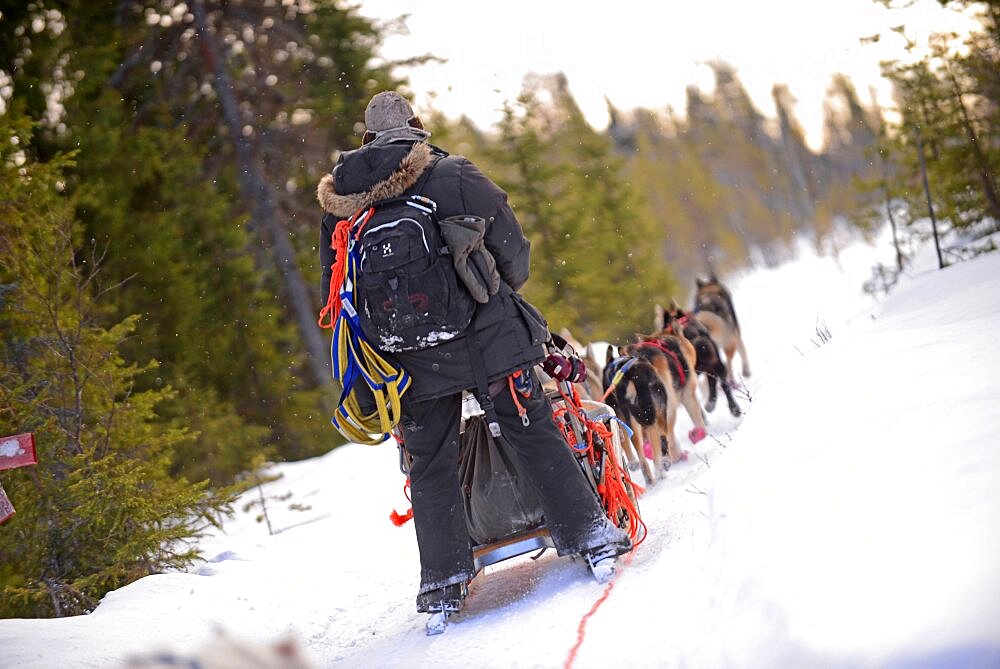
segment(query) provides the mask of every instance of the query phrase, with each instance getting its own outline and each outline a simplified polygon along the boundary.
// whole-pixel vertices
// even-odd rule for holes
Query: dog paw
[[[709,400],[704,406],[705,410],[710,413],[714,410],[716,406],[716,402],[711,400]]]
[[[706,430],[702,427],[695,427],[690,430],[688,434],[690,441],[694,444],[700,441],[706,437]]]
[[[740,408],[738,406],[732,405],[734,406],[730,406],[730,412],[733,417],[738,417],[742,416],[742,412]]]

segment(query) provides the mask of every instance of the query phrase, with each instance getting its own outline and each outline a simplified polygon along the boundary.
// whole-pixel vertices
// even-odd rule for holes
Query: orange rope
[[[611,430],[601,422],[590,420],[583,409],[576,389],[571,386],[571,396],[567,396],[560,386],[560,392],[567,405],[556,412],[561,417],[570,411],[587,426],[587,448],[592,462],[595,455],[593,449],[593,435],[599,436],[605,445],[605,453],[607,457],[605,464],[604,484],[599,486],[599,492],[609,518],[617,524],[619,512],[624,509],[632,521],[628,534],[633,541],[633,548],[625,559],[623,566],[628,566],[634,557],[636,549],[645,539],[648,533],[648,528],[642,520],[635,505],[629,497],[625,486],[629,485],[637,496],[645,491],[632,481],[626,470],[622,468],[612,445],[613,436]],[[563,669],[570,669],[585,638],[587,623],[608,598],[621,573],[620,570],[607,585],[603,593],[582,618],[577,628],[577,640],[567,656]],[[571,435],[565,426],[566,420],[556,420],[568,443],[572,446]],[[635,542],[641,525],[642,530],[640,539]]]
[[[590,422],[591,429],[597,431],[605,443],[609,445],[606,451],[607,458],[605,479],[606,483],[605,498],[608,514],[611,519],[616,521],[619,515],[623,510],[632,521],[629,531],[630,538],[634,541],[638,538],[637,546],[644,541],[646,534],[646,527],[626,489],[626,485],[631,486],[637,498],[644,490],[633,481],[618,461],[614,449],[610,447],[613,437],[610,430],[603,423],[595,422]],[[641,537],[638,529],[642,527]]]
[[[411,506],[409,510],[403,514],[399,514],[394,508],[390,514],[390,519],[396,527],[400,527],[413,518],[412,500],[409,493],[410,481],[408,478],[404,485],[403,490],[405,497],[411,502]]]
[[[353,223],[353,219],[345,219],[338,222],[331,240],[331,247],[335,252],[335,259],[331,269],[331,277],[327,304],[321,309],[317,323],[323,329],[332,329],[339,315],[341,305],[340,300],[340,292],[347,270],[347,249],[350,232]]]
[[[617,524],[622,510],[632,519],[628,532],[636,547],[644,541],[647,533],[647,527],[641,519],[638,510],[629,495],[626,486],[630,487],[637,498],[644,490],[634,482],[619,462],[612,446],[613,436],[610,429],[601,422],[590,420],[582,407],[576,387],[570,386],[571,395],[567,395],[560,386],[559,391],[565,402],[565,407],[556,410],[554,414],[564,438],[573,450],[580,452],[586,451],[591,463],[596,462],[597,455],[594,449],[594,435],[599,436],[605,445],[604,451],[606,456],[603,483],[598,484],[598,492],[608,517]],[[564,416],[571,411],[586,427],[586,448],[574,446],[574,436],[570,431]]]
[[[342,220],[338,222],[333,233],[330,246],[335,252],[335,258],[331,270],[331,277],[327,304],[320,311],[318,322],[319,327],[332,330],[341,310],[340,291],[347,272],[348,262],[347,251],[351,230],[359,218],[368,218],[374,210],[370,208],[362,214],[362,209],[355,213],[351,218]],[[354,236],[356,240],[362,229]]]
[[[595,614],[597,610],[607,599],[616,582],[615,578],[607,584],[602,596],[597,600],[591,608],[580,621],[577,632],[577,639],[568,656],[564,666],[565,669],[570,669],[575,659],[576,655],[584,640],[587,621]]]
[[[514,386],[514,380],[515,376],[519,375],[521,371],[519,371],[507,376],[508,385],[513,402],[517,410],[518,414],[523,420],[527,413],[526,409],[524,407],[519,401],[517,396],[518,394]]]

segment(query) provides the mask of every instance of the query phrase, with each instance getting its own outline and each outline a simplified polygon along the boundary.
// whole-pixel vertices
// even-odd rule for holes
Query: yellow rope
[[[333,332],[334,375],[343,388],[345,374],[352,360],[356,361],[361,377],[354,380],[354,386],[344,398],[331,422],[349,440],[357,443],[373,445],[384,443],[391,435],[391,431],[401,420],[401,397],[412,384],[409,375],[403,370],[394,366],[384,358],[361,335],[355,319],[353,329],[347,321],[356,317],[353,307],[341,309]],[[364,413],[358,398],[356,385],[363,381],[372,392],[376,408],[374,412]],[[348,262],[348,270],[345,282],[349,287],[348,292],[353,296],[354,279],[357,270],[356,259],[352,257]]]

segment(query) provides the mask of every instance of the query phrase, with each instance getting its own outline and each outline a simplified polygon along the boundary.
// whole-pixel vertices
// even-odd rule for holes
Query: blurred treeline
[[[709,62],[715,81],[711,92],[689,86],[684,112],[672,109],[622,111],[608,103],[610,127],[598,133],[585,124],[563,75],[529,76],[520,99],[508,106],[499,128],[483,130],[466,119],[451,120],[438,115],[430,123],[437,141],[486,165],[510,194],[518,215],[534,242],[534,278],[524,289],[559,326],[566,325],[583,339],[623,340],[651,326],[651,303],[674,298],[687,305],[697,276],[777,264],[795,252],[795,239],[805,239],[821,250],[836,249],[842,232],[855,226],[869,233],[889,219],[895,229],[901,270],[908,250],[927,236],[929,227],[915,224],[929,218],[928,189],[940,231],[966,233],[944,250],[955,259],[994,248],[992,242],[976,243],[1000,225],[997,175],[1000,165],[1000,0],[938,0],[942,6],[976,16],[982,27],[967,37],[939,33],[920,46],[908,37],[905,24],[894,26],[889,34],[859,37],[861,43],[896,38],[901,58],[882,63],[883,74],[894,84],[893,100],[877,101],[873,92],[859,92],[846,76],[834,75],[827,88],[821,149],[811,149],[795,116],[795,97],[779,82],[771,90],[776,115],[768,118],[756,108],[732,64]],[[929,187],[924,189],[917,142],[921,136]],[[914,0],[872,0],[889,8],[914,5]],[[881,268],[884,281],[892,270]]]
[[[376,91],[407,86],[376,52],[393,25],[372,22],[336,0],[0,0],[0,435],[33,431],[39,444],[39,465],[2,473],[2,482],[18,513],[0,528],[0,616],[67,615],[91,610],[103,594],[144,575],[188,564],[197,556],[189,541],[229,510],[257,456],[292,461],[324,453],[339,442],[327,419],[337,396],[328,375],[328,339],[316,326],[318,293],[316,184],[342,151],[358,146],[365,104]],[[730,65],[715,63],[715,91],[689,90],[685,112],[611,109],[612,125],[604,132],[587,125],[562,76],[533,76],[494,129],[424,111],[433,142],[475,160],[504,187],[533,245],[532,276],[525,290],[557,330],[567,326],[580,340],[621,340],[652,327],[653,303],[686,299],[696,274],[780,261],[797,233],[820,243],[837,222],[868,212],[881,191],[856,189],[853,180],[870,183],[879,136],[894,137],[842,76],[831,82],[826,145],[819,153],[807,148],[787,89],[775,85],[776,119],[757,111]],[[903,179],[905,163],[886,172]]]
[[[580,277],[578,293],[568,290],[567,325],[600,338],[623,338],[652,325],[653,301],[674,298],[686,306],[696,276],[733,271],[752,265],[774,265],[793,254],[793,238],[802,234],[819,246],[838,221],[846,224],[865,199],[851,183],[871,164],[866,154],[876,145],[875,114],[861,99],[848,78],[838,75],[831,81],[825,110],[824,149],[818,153],[810,149],[794,113],[795,100],[783,84],[772,87],[778,118],[767,118],[755,106],[731,64],[713,62],[715,85],[710,93],[690,86],[683,115],[671,109],[621,111],[609,104],[610,127],[599,135],[587,127],[562,75],[529,77],[522,97],[509,110],[498,132],[485,133],[466,120],[435,119],[431,126],[459,151],[489,165],[510,193],[516,211],[536,243],[548,244],[549,229],[568,230],[550,254],[534,255],[534,275]],[[559,312],[565,292],[553,295],[554,286],[529,283],[528,294]],[[553,206],[570,207],[613,188],[617,199],[598,203],[596,209],[568,216]],[[546,160],[534,160],[535,174],[517,169],[517,148],[530,146]],[[614,257],[623,244],[630,255],[630,272],[611,269],[603,251]],[[594,311],[574,319],[580,302],[586,302],[599,279],[608,283],[606,294],[594,293]],[[579,178],[583,186],[567,198],[561,170]],[[616,318],[601,320],[611,309]],[[622,283],[639,279],[640,287]]]

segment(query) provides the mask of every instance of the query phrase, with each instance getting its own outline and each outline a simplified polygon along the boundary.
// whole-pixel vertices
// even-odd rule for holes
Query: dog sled
[[[535,493],[520,468],[514,454],[507,452],[501,441],[494,440],[474,399],[469,396],[465,401],[477,406],[462,421],[460,455],[460,473],[466,505],[466,518],[473,547],[474,570],[477,575],[487,567],[520,556],[555,548]],[[626,468],[622,441],[628,438],[627,429],[618,420],[612,408],[600,402],[581,399],[573,384],[562,380],[547,392],[554,419],[589,486],[610,520],[627,533],[635,546],[644,538],[645,529],[639,513],[638,498],[642,490],[630,477]],[[445,630],[450,612],[432,613],[426,627],[427,635],[439,634]],[[400,471],[408,477],[410,458],[400,444]],[[497,482],[494,477],[506,477],[510,480]]]

